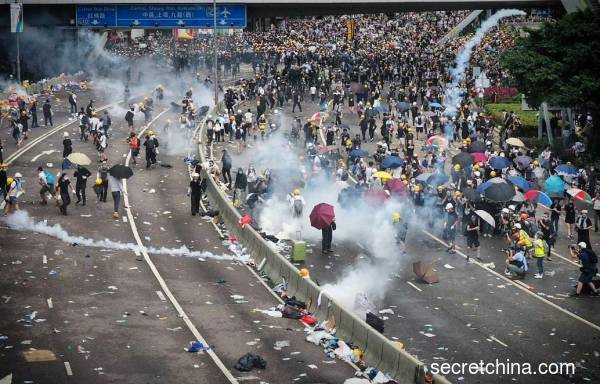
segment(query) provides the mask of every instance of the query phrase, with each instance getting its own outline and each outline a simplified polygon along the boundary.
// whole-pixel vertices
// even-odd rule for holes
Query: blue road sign
[[[82,27],[99,28],[104,27],[131,28],[213,28],[213,6],[209,4],[194,5],[184,4],[149,4],[147,5],[122,5],[90,6],[78,5],[76,12],[77,25]],[[217,5],[217,28],[245,28],[247,20],[246,15],[246,5],[240,4]]]

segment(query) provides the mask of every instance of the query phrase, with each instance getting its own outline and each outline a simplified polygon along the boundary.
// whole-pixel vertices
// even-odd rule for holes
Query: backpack
[[[154,139],[151,138],[147,140],[146,143],[147,150],[154,150],[155,148],[155,144]]]
[[[44,171],[44,172],[46,179],[48,185],[54,185],[55,183],[55,179],[53,175],[49,172],[48,171]]]
[[[295,199],[293,203],[293,209],[295,216],[299,217],[300,216],[302,215],[303,208],[303,204],[301,200],[299,199]]]

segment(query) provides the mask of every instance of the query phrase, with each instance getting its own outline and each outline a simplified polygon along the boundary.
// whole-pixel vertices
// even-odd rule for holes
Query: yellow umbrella
[[[66,158],[72,163],[78,165],[90,165],[91,161],[89,157],[83,153],[72,153]]]
[[[516,138],[513,137],[506,140],[506,143],[513,146],[518,147],[525,147],[525,145],[520,139]]]
[[[379,178],[383,181],[391,180],[393,178],[392,175],[386,172],[382,171],[379,171],[374,174],[373,175],[374,178]]]

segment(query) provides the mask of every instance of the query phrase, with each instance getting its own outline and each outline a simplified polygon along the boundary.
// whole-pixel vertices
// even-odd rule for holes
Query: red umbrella
[[[483,154],[485,153],[481,153],[477,152],[479,153],[471,153],[471,155],[475,161],[477,163],[482,162],[486,162],[488,159],[487,155]]]
[[[315,206],[310,214],[310,221],[312,226],[317,229],[323,229],[330,225],[333,221],[335,217],[334,207],[326,203],[320,203]]]
[[[379,206],[384,204],[390,196],[389,192],[387,192],[383,190],[370,190],[366,192],[365,197],[367,204],[374,206]]]
[[[406,184],[401,180],[397,179],[393,179],[386,184],[386,188],[390,191],[392,195],[399,196],[408,196],[409,194],[408,188]]]

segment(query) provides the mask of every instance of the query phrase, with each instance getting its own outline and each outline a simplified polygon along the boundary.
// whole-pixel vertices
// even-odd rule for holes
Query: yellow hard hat
[[[400,179],[402,180],[406,180],[407,178],[408,177],[404,174],[401,174]]]
[[[444,189],[445,188],[441,185],[437,187],[437,190],[440,191]]]
[[[461,168],[460,164],[456,164],[455,163],[454,168],[456,171],[460,171],[461,169]]]
[[[6,163],[0,163],[0,168],[7,168],[8,166],[8,164]]]
[[[472,139],[471,141],[471,138],[466,138],[466,142],[469,143],[471,143]]]
[[[300,194],[300,190],[298,189],[294,189],[293,194],[295,196],[299,196]]]
[[[395,223],[396,222],[400,221],[401,217],[401,216],[399,212],[394,212],[392,215],[392,219]]]
[[[495,171],[491,171],[490,174],[491,177],[496,177],[497,173]]]
[[[11,177],[8,177],[7,180],[7,185],[13,184],[11,183],[15,180]]]
[[[405,347],[403,343],[399,341],[394,341],[393,343],[400,349],[404,349]]]
[[[101,185],[102,183],[102,179],[98,178],[95,180],[95,185]]]
[[[148,130],[147,134],[150,136],[154,135],[154,132],[152,130]]]
[[[309,270],[305,268],[301,268],[303,269],[300,269],[299,274],[302,278],[309,278]]]
[[[473,166],[474,170],[479,170],[480,168],[479,164],[476,164]]]
[[[534,166],[539,166],[539,162],[536,160],[534,160],[533,163]]]
[[[456,191],[455,194],[456,197],[460,197],[462,194],[460,191]]]
[[[421,189],[419,185],[417,185],[414,187],[414,191],[416,192],[420,192],[420,188]]]

